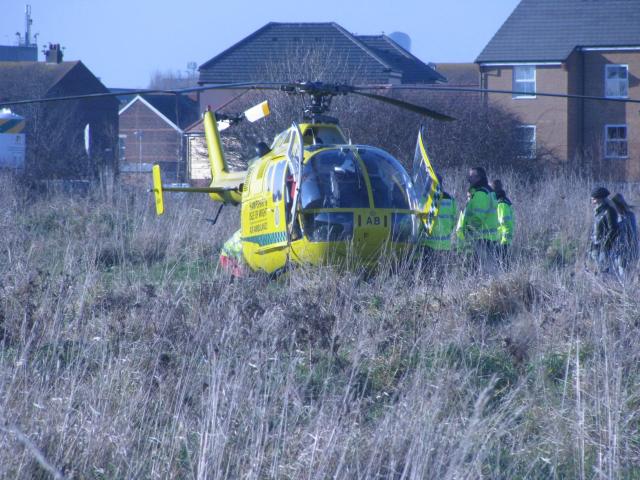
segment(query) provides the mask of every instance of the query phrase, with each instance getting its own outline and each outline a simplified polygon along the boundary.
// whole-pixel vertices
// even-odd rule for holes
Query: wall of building
[[[492,105],[499,106],[515,114],[526,125],[536,125],[536,140],[538,152],[543,156],[549,156],[561,161],[566,161],[572,153],[572,147],[568,141],[568,99],[550,97],[516,98],[509,94],[487,94],[488,100]],[[566,65],[536,66],[536,90],[544,92],[567,92],[569,77]],[[513,67],[509,66],[481,67],[484,88],[502,90],[513,90]]]
[[[160,164],[164,182],[183,182],[186,175],[186,169],[184,160],[182,132],[175,129],[141,101],[137,101],[120,115],[120,122],[119,133],[121,145],[120,171],[122,180],[130,183],[151,183],[151,166],[155,163]],[[139,177],[146,179],[141,182]]]
[[[626,180],[640,182],[640,105],[630,103],[594,101],[585,101],[584,108],[584,125],[585,147],[596,159],[595,166],[597,174],[615,180]],[[628,74],[629,80],[628,97],[636,99],[640,98],[640,51],[617,52],[595,51],[584,51],[584,83],[586,95],[599,96],[605,96],[605,64],[625,64],[629,66]],[[605,158],[604,151],[605,125],[627,125],[628,157],[624,159],[611,159]]]

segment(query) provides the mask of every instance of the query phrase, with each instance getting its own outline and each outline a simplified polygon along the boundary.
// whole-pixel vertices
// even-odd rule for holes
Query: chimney
[[[48,63],[54,63],[58,64],[62,62],[63,57],[63,53],[60,44],[52,44],[50,43],[48,47],[45,51],[45,61]]]

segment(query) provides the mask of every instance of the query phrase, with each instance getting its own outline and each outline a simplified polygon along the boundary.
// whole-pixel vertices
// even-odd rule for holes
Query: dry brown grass
[[[113,201],[59,196],[31,201],[5,181],[0,190],[2,239],[0,254],[0,473],[3,478],[48,478],[57,471],[68,478],[634,478],[640,477],[639,303],[637,279],[626,285],[597,279],[582,267],[589,218],[587,181],[553,178],[534,186],[506,177],[519,219],[511,269],[473,276],[454,258],[447,273],[434,276],[410,264],[387,265],[371,277],[325,268],[302,268],[276,282],[257,274],[233,283],[216,269],[216,251],[237,226],[238,209],[227,209],[215,229],[203,221],[214,208],[203,199],[169,200],[167,217],[155,219],[150,198],[120,192]],[[450,187],[462,199],[462,183]]]

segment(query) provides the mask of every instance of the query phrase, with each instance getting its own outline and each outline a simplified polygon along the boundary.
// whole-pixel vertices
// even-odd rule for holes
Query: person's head
[[[471,186],[486,185],[487,183],[487,178],[486,171],[481,167],[474,167],[469,170],[468,180]]]
[[[627,203],[622,194],[618,193],[616,193],[611,199],[616,208],[621,214],[625,214],[629,212],[632,208],[632,206]]]
[[[490,186],[496,193],[497,194],[505,194],[504,189],[501,180],[497,179],[495,179],[490,182]]]
[[[591,198],[592,204],[597,205],[599,205],[603,203],[609,195],[611,193],[604,187],[596,187],[591,193]]]

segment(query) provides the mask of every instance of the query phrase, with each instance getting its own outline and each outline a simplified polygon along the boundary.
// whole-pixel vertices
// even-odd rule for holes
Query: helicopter
[[[382,149],[367,145],[355,145],[348,141],[336,118],[327,115],[333,96],[356,93],[379,100],[379,95],[359,91],[353,86],[312,82],[280,85],[280,90],[293,95],[303,95],[308,98],[301,123],[292,122],[291,127],[276,135],[270,146],[262,145],[256,158],[251,161],[246,171],[230,171],[220,141],[220,121],[211,110],[204,112],[204,128],[210,163],[212,180],[209,188],[171,187],[162,185],[160,165],[153,166],[153,189],[158,216],[164,212],[163,192],[167,191],[209,193],[211,199],[224,204],[241,205],[240,238],[243,261],[250,269],[273,273],[286,269],[291,263],[317,265],[329,262],[341,262],[348,257],[367,268],[375,266],[382,251],[400,253],[415,243],[423,227],[429,228],[437,214],[438,180],[429,160],[420,132],[413,179],[398,160]],[[452,121],[452,117],[403,101],[382,97],[385,102],[443,121]],[[255,119],[268,115],[268,105],[264,103],[245,111],[245,116]]]

